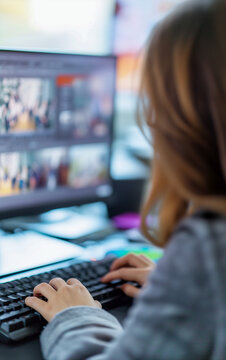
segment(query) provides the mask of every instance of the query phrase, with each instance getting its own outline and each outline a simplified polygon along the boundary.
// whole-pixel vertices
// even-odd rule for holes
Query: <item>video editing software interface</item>
[[[112,191],[110,176],[110,152],[115,86],[115,57],[78,56],[80,55],[16,52],[0,51],[0,212],[41,206],[68,203],[87,199],[108,197]]]

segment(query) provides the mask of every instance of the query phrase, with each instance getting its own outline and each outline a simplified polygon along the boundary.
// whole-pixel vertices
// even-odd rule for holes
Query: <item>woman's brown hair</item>
[[[142,110],[147,124],[151,130],[155,153],[153,162],[151,188],[142,211],[142,229],[145,235],[155,244],[164,247],[167,243],[175,227],[181,219],[187,215],[191,209],[206,209],[226,215],[226,37],[226,0],[195,0],[180,7],[157,26],[152,35],[146,53],[141,84],[141,98]],[[159,211],[159,230],[157,239],[150,235],[147,222],[147,215],[157,204]]]

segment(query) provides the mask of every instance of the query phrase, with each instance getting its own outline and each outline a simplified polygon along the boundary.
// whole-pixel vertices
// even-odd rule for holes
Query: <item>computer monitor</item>
[[[61,53],[48,53],[0,50],[0,218],[44,211],[54,208],[81,204],[86,202],[109,198],[112,193],[112,185],[110,175],[110,162],[112,135],[112,124],[114,113],[115,78],[116,60],[114,56],[85,56]]]

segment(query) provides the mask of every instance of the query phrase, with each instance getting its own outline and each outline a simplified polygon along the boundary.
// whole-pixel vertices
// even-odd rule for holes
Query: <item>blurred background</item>
[[[118,56],[115,137],[119,143],[122,142],[132,152],[144,159],[151,157],[151,151],[136,126],[135,121],[135,115],[139,74],[139,63],[145,43],[155,23],[162,18],[182,0],[0,0],[0,48],[57,51],[85,54],[114,54]]]

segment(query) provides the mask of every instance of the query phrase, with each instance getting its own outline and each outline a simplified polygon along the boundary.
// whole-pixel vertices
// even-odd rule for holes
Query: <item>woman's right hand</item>
[[[140,285],[143,286],[147,280],[149,274],[155,267],[155,265],[150,259],[143,255],[136,255],[132,253],[123,257],[116,259],[112,265],[109,273],[104,276],[101,280],[106,283],[110,282],[114,280],[123,280],[132,282],[136,282]],[[131,297],[136,297],[140,291],[140,289],[130,283],[121,285],[122,291],[127,295]]]

